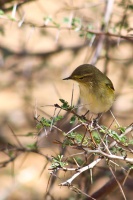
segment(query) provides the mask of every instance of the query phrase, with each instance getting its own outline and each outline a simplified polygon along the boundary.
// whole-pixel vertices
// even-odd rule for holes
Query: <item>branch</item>
[[[103,22],[103,24],[101,25],[101,29],[104,33],[105,32],[108,26],[109,21],[112,13],[113,3],[114,5],[114,0],[110,1],[111,0],[107,0],[106,3],[105,13],[103,19],[104,17]],[[101,34],[100,35],[99,40],[97,46],[93,57],[90,63],[94,65],[95,65],[96,61],[97,61],[101,53],[101,49],[102,50],[105,39],[105,35]],[[97,34],[96,34],[97,36],[99,35]]]
[[[94,34],[98,36],[108,36],[106,37],[110,36],[110,37],[112,36],[113,37],[125,39],[131,41],[133,41],[133,37],[132,35],[128,35],[127,37],[127,35],[119,34],[120,33],[116,34],[112,33],[105,30],[104,31],[90,30],[89,30],[85,28],[81,27],[79,30],[79,31],[89,33]],[[28,25],[32,27],[39,28],[53,29],[62,30],[66,30],[70,31],[71,30],[75,31],[75,29],[76,27],[61,26],[51,25],[45,25],[47,24],[39,25],[38,24],[31,22],[25,21],[21,24],[24,25]],[[19,23],[21,20],[16,19],[12,20],[8,18],[6,18],[2,16],[1,15],[0,19],[9,20],[13,22],[11,23]]]
[[[70,186],[73,180],[78,176],[85,171],[89,169],[91,169],[101,161],[101,158],[99,158],[97,159],[90,164],[78,170],[78,172],[71,177],[71,178],[64,182],[58,185],[61,186]]]
[[[85,31],[83,32],[94,34],[98,36],[104,35],[105,36],[110,36],[118,38],[127,39],[125,40],[133,41],[133,36],[131,35],[127,36],[122,34],[116,34],[106,31],[100,31],[92,30],[88,30],[84,28],[81,28],[80,31]],[[59,29],[56,27],[58,26],[50,25],[44,25],[40,26],[33,24],[35,25],[31,24],[35,27],[42,28],[46,28]],[[61,30],[66,30],[70,31],[71,30],[75,30],[75,28],[71,27],[72,28],[64,27],[63,26],[59,28]]]

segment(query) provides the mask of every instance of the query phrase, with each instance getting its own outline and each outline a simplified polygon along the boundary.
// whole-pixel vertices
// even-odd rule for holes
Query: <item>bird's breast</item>
[[[87,87],[84,85],[80,85],[80,96],[84,106],[91,112],[96,114],[105,112],[110,109],[114,101],[114,91],[107,88],[100,87],[94,88],[92,84],[90,84],[89,87]]]

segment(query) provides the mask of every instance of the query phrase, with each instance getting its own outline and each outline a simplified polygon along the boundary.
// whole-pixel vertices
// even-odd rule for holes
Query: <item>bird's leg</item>
[[[83,119],[85,119],[85,117],[89,112],[89,110],[87,110],[87,112],[83,115],[82,116]]]
[[[85,117],[89,112],[89,110],[87,110],[87,111],[83,116]]]
[[[95,119],[94,118],[92,123],[94,127],[95,126],[96,126],[98,122],[102,115],[102,113],[98,113],[97,117]]]
[[[103,113],[98,113],[97,117],[95,118],[97,122],[101,117],[102,117]]]

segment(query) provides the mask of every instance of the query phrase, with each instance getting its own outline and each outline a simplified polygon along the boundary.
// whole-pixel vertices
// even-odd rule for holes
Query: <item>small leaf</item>
[[[119,130],[123,133],[125,133],[126,128],[124,127],[118,127],[118,131]]]
[[[65,23],[69,23],[69,21],[70,21],[68,17],[64,17],[63,22]]]
[[[93,131],[92,134],[94,139],[96,143],[100,143],[101,142],[100,137],[97,131]]]
[[[37,148],[37,147],[36,143],[32,144],[28,144],[27,147],[28,148],[34,150],[38,149]]]
[[[36,126],[36,127],[39,131],[42,127],[43,128],[42,124],[40,123],[39,122]]]
[[[51,120],[47,119],[43,117],[42,117],[40,121],[43,126],[50,127],[51,125]]]
[[[4,11],[0,9],[0,15],[4,15]]]
[[[58,28],[60,28],[60,24],[57,23],[53,21],[53,24]]]
[[[74,124],[75,120],[76,120],[76,116],[72,116],[70,120],[70,123],[73,124]]]
[[[63,155],[59,155],[56,157],[52,157],[52,160],[51,169],[54,169],[60,167],[58,168],[62,168],[66,165],[68,165],[68,163],[62,161],[63,157]]]
[[[48,17],[44,17],[45,24],[49,24],[47,23],[52,22],[52,17],[50,16],[46,16]]]
[[[90,39],[95,35],[91,33],[87,33],[86,36],[89,40]]]
[[[133,140],[131,140],[130,139],[129,144],[133,144]]]
[[[68,110],[67,109],[71,107],[69,106],[68,102],[63,99],[59,99],[63,105],[61,105],[61,108]]]
[[[53,122],[56,122],[62,119],[64,117],[60,115],[57,115],[59,116],[54,117]]]

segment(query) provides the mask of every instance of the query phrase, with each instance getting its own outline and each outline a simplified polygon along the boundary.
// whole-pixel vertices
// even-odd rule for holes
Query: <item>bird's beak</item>
[[[70,75],[69,77],[63,79],[63,80],[67,80],[71,79]]]

